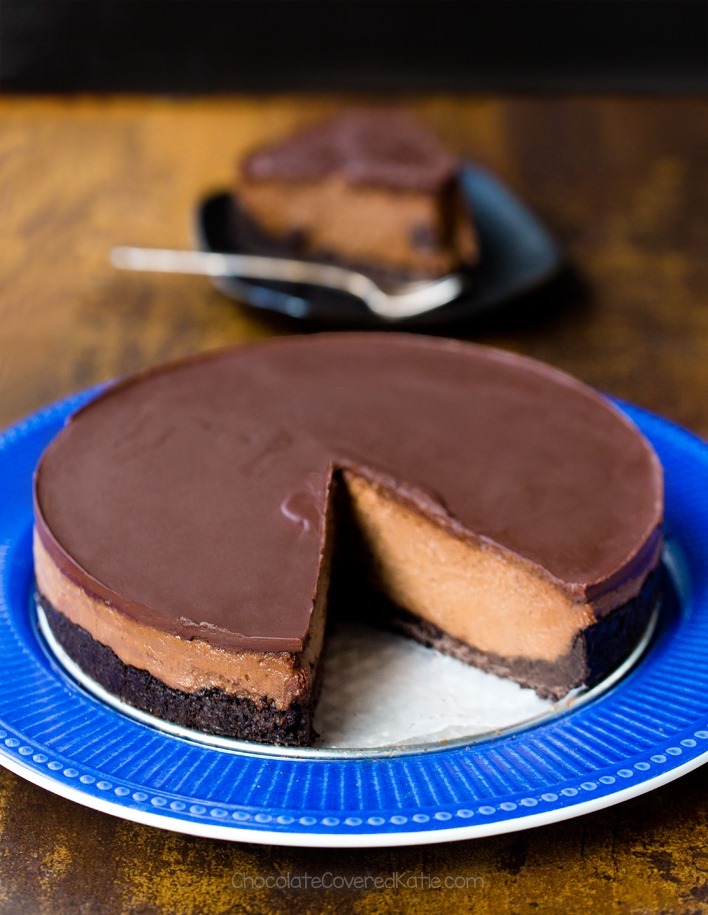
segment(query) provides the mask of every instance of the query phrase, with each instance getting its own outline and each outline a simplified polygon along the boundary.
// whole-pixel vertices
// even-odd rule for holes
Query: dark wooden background
[[[224,299],[200,278],[116,274],[108,264],[108,250],[114,244],[189,245],[191,209],[200,193],[228,183],[236,153],[347,101],[329,96],[223,96],[178,101],[148,97],[7,98],[0,100],[0,420],[2,426],[70,391],[171,357],[268,336],[304,331],[298,324],[255,315]],[[191,838],[133,824],[69,803],[0,769],[0,912],[167,913],[297,911],[350,912],[421,911],[708,912],[708,821],[704,774],[700,770],[655,792],[591,816],[518,834],[445,846],[357,851],[293,850]],[[487,164],[542,217],[563,245],[572,268],[561,282],[478,322],[454,330],[457,335],[540,357],[601,389],[649,408],[708,437],[708,101],[700,98],[488,97],[457,95],[406,96],[405,103],[453,149]],[[440,878],[466,874],[482,878],[474,890],[329,890],[288,896],[276,890],[238,890],[233,875],[323,874],[329,871],[344,876],[421,872]]]
[[[0,89],[28,92],[116,91],[188,93],[260,91],[544,91],[549,90],[700,91],[708,90],[708,2],[702,0],[433,0],[107,0],[3,0],[0,15]]]

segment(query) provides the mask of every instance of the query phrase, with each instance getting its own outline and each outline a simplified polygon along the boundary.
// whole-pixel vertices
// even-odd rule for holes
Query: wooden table
[[[179,355],[267,336],[304,331],[296,323],[254,315],[225,300],[201,279],[115,274],[106,253],[116,243],[183,246],[190,244],[190,210],[199,193],[228,183],[236,153],[335,107],[341,99],[272,97],[174,101],[162,99],[2,99],[0,105],[0,424],[4,425],[74,389]],[[708,912],[708,808],[700,770],[656,792],[582,819],[507,836],[448,845],[384,850],[322,851],[240,845],[186,837],[122,821],[61,799],[1,770],[0,777],[0,912],[118,912],[163,913],[297,911],[349,912],[417,911]],[[708,101],[697,99],[508,99],[431,97],[407,102],[452,148],[486,163],[537,211],[565,246],[574,269],[561,283],[498,314],[456,330],[457,335],[531,354],[563,368],[599,388],[652,409],[708,437]],[[257,886],[260,876],[289,874],[328,874],[346,878],[418,874],[441,878],[475,875],[474,888],[304,890],[295,895]]]

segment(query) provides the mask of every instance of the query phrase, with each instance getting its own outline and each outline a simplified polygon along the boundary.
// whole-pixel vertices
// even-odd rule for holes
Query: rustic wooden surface
[[[190,210],[198,194],[228,182],[236,153],[334,107],[342,100],[277,98],[180,100],[0,99],[0,424],[5,425],[43,404],[80,387],[182,354],[305,329],[283,319],[267,319],[230,304],[201,279],[119,275],[108,265],[107,252],[114,243],[188,246]],[[60,799],[3,770],[0,774],[0,912],[164,913],[317,911],[330,912],[429,911],[708,912],[708,810],[701,770],[644,797],[584,818],[510,836],[441,846],[359,851],[292,850],[190,838],[124,822]],[[697,99],[533,99],[425,98],[407,102],[453,148],[488,164],[537,211],[564,245],[574,269],[560,283],[482,321],[455,329],[455,334],[543,358],[602,389],[668,416],[708,437],[708,102]],[[325,875],[342,878],[424,874],[431,878],[478,877],[469,888],[330,889],[287,894],[254,886],[264,875]]]

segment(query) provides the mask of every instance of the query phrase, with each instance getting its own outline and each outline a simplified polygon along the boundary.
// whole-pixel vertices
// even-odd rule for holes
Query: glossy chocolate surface
[[[287,338],[195,358],[123,380],[76,414],[45,452],[35,477],[36,530],[62,573],[130,617],[186,638],[198,637],[228,649],[299,650],[307,634],[317,585],[327,496],[333,469],[347,466],[380,482],[392,493],[477,547],[510,551],[577,601],[610,610],[636,593],[658,553],[662,512],[662,474],[656,455],[634,426],[602,397],[566,375],[535,361],[484,347],[402,334],[325,334],[302,338]]]
[[[241,173],[245,179],[294,181],[316,180],[336,174],[348,183],[375,185],[404,190],[434,191],[454,177],[459,164],[456,158],[446,152],[439,141],[407,114],[401,111],[355,109],[337,115],[299,131],[283,140],[254,151],[241,163]]]

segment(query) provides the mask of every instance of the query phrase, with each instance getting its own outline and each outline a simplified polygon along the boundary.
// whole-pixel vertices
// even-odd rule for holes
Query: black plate
[[[473,213],[480,241],[481,253],[479,265],[470,271],[469,289],[450,304],[420,316],[393,323],[384,321],[370,312],[360,300],[347,294],[318,287],[270,282],[240,280],[228,277],[215,279],[213,285],[230,298],[258,309],[269,310],[302,320],[332,325],[364,327],[429,328],[459,321],[494,308],[547,282],[558,273],[563,261],[559,248],[540,221],[492,175],[477,166],[466,165],[462,172],[462,187]],[[221,252],[245,252],[247,247],[239,244],[238,234],[234,231],[233,200],[227,191],[208,196],[199,203],[196,215],[197,241],[203,250]]]

